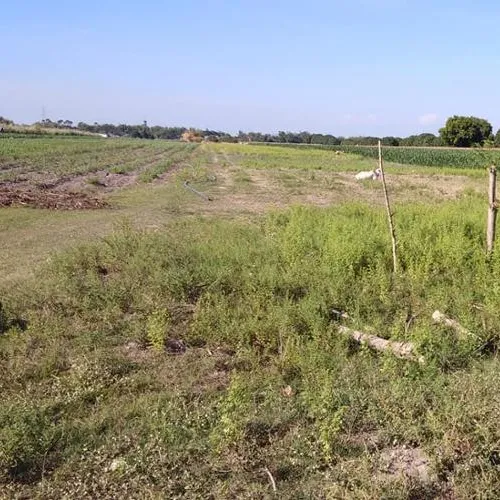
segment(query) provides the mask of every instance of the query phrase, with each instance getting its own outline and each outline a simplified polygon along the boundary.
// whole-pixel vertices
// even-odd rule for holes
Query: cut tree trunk
[[[353,330],[344,326],[339,326],[337,331],[353,339],[359,343],[367,346],[375,350],[383,352],[389,352],[400,358],[424,363],[424,358],[415,354],[415,345],[409,342],[390,341],[375,335]]]

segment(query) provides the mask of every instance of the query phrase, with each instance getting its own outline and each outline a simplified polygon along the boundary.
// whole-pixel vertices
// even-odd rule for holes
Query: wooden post
[[[389,227],[392,243],[393,265],[393,269],[394,275],[397,271],[398,264],[397,261],[397,244],[395,230],[393,220],[393,216],[390,205],[383,166],[382,153],[381,142],[379,139],[378,143],[379,163],[379,167],[381,174],[381,178],[383,186],[386,207]]]
[[[497,212],[496,195],[496,166],[491,166],[489,170],[489,203],[487,225],[487,255],[491,257],[494,247],[495,234],[496,226],[496,216]]]

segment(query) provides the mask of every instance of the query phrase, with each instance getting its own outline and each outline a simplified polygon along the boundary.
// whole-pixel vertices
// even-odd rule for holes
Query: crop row
[[[500,150],[476,149],[427,148],[415,147],[385,147],[383,150],[383,156],[386,161],[403,164],[437,167],[481,168],[485,168],[493,164],[500,165]],[[378,157],[378,147],[343,146],[339,149],[345,152],[373,158]]]
[[[1,138],[0,143],[0,164],[1,178],[13,179],[28,172],[46,172],[58,175],[79,174],[101,170],[111,170],[119,172],[127,172],[160,161],[164,161],[180,149],[187,147],[182,144],[164,141],[144,141],[132,139],[99,139],[89,138],[61,139],[57,138],[21,139]]]
[[[474,149],[452,148],[398,147],[383,147],[383,156],[385,161],[406,165],[415,165],[435,167],[447,167],[470,168],[478,169],[494,165],[500,166],[500,149]],[[313,149],[333,150],[358,155],[365,157],[374,158],[378,158],[378,148],[375,146],[362,146],[340,145],[333,146],[323,145],[302,145],[280,144],[280,146]]]

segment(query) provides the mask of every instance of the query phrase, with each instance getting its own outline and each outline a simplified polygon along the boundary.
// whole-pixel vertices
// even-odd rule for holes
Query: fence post
[[[388,220],[389,229],[392,243],[393,267],[394,275],[397,271],[397,246],[396,235],[393,220],[393,214],[391,210],[388,194],[383,166],[382,153],[381,142],[379,139],[378,144],[379,167],[381,174],[381,178],[383,186],[386,207]]]
[[[487,257],[491,256],[494,248],[495,235],[496,229],[496,217],[497,213],[496,194],[496,166],[491,166],[489,170],[489,191],[488,189],[489,199],[488,215],[487,224]]]

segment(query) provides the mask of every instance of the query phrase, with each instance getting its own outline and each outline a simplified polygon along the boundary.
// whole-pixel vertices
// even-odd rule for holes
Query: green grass
[[[274,476],[279,498],[438,498],[446,492],[458,498],[495,498],[499,488],[500,432],[498,428],[500,368],[496,353],[499,346],[500,255],[487,262],[484,257],[484,205],[476,195],[429,208],[419,204],[399,207],[396,215],[402,274],[391,280],[391,254],[383,210],[355,203],[328,209],[296,207],[247,222],[200,218],[171,221],[163,231],[138,232],[124,226],[97,243],[80,246],[53,259],[32,281],[4,295],[0,344],[0,392],[0,478],[5,494],[31,497],[267,498],[273,495],[266,469]],[[349,311],[352,326],[373,331],[388,338],[413,341],[427,362],[422,365],[375,354],[340,337],[330,314],[333,307]],[[380,465],[380,453],[402,445],[423,450],[430,457],[429,484],[402,477],[385,480]],[[450,330],[431,324],[432,310],[441,309],[475,333],[458,340]],[[172,355],[158,349],[167,338],[182,340],[188,347],[185,354]],[[377,445],[369,447],[366,435],[375,438]],[[416,316],[410,327],[405,327],[409,315]],[[29,323],[22,332],[20,319]]]
[[[54,251],[69,248],[109,233],[116,224],[127,221],[135,227],[161,227],[182,210],[186,210],[188,205],[196,208],[198,200],[189,196],[179,183],[174,179],[167,185],[141,185],[111,194],[107,198],[112,208],[69,212],[63,211],[39,210],[28,208],[9,208],[0,210],[0,220],[5,237],[0,244],[2,255],[0,262],[0,291],[7,289],[16,282],[30,277],[38,266],[47,260]]]
[[[264,169],[287,169],[337,171],[353,171],[357,169],[371,169],[373,163],[368,160],[356,158],[355,156],[337,156],[326,150],[316,149],[289,148],[285,146],[270,147],[266,145],[217,144],[212,146],[216,150],[230,155],[232,162],[241,167]]]

